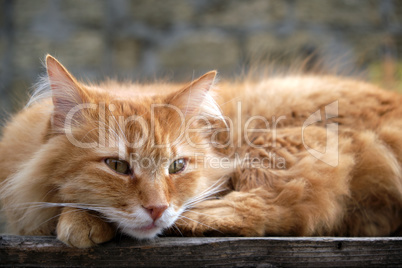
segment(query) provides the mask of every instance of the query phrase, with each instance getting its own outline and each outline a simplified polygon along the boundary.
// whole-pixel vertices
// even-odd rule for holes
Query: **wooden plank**
[[[68,266],[125,267],[156,267],[211,266],[272,267],[293,267],[297,266],[316,267],[355,267],[402,266],[402,237],[384,238],[333,238],[329,237],[311,238],[278,238],[274,237],[258,238],[188,238],[167,237],[161,238],[150,241],[137,241],[126,238],[121,238],[93,248],[85,250],[67,247],[53,237],[0,236],[0,266],[41,266],[64,267]]]

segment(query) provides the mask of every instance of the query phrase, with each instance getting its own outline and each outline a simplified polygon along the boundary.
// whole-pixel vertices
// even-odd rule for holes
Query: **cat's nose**
[[[163,205],[159,206],[150,206],[144,207],[149,213],[152,219],[155,221],[162,216],[163,212],[169,207],[166,205]]]

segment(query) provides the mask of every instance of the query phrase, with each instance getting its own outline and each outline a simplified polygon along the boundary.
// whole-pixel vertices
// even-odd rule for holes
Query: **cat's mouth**
[[[154,238],[163,231],[164,228],[159,226],[155,225],[155,223],[151,223],[151,224],[140,227],[126,227],[121,229],[121,232],[132,237],[139,239],[150,239]]]
[[[126,217],[122,217],[121,218],[122,214],[116,215],[120,217],[113,215],[105,216],[113,223],[120,233],[139,239],[152,239],[156,237],[160,234],[166,229],[171,227],[177,219],[181,211],[177,212],[171,206],[163,213],[160,218],[154,219],[144,211],[140,209],[135,211],[135,213],[124,215]]]
[[[143,227],[137,228],[138,230],[143,231],[149,231],[156,228],[161,228],[159,227],[154,224],[156,223],[152,223],[148,225]]]

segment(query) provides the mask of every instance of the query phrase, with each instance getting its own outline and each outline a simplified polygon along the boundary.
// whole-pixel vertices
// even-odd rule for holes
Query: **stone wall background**
[[[305,57],[310,55],[325,68],[331,69],[335,65],[345,73],[358,73],[373,81],[392,89],[402,89],[402,0],[186,0],[0,0],[0,121],[4,122],[9,114],[21,107],[27,99],[27,91],[44,70],[41,64],[46,53],[56,56],[74,75],[96,80],[106,76],[144,80],[162,76],[174,80],[187,80],[210,69],[218,69],[222,76],[234,76],[249,68],[251,62],[257,61],[264,67],[273,59],[280,65],[290,65],[295,57]]]
[[[339,65],[341,70],[353,71],[392,88],[399,87],[398,78],[401,74],[402,36],[402,1],[398,0],[189,0],[11,0],[0,0],[0,117],[4,122],[5,114],[13,111],[26,101],[27,90],[44,70],[41,64],[46,53],[56,56],[74,75],[94,80],[107,76],[144,80],[162,76],[174,80],[187,80],[210,69],[216,69],[224,76],[233,76],[248,68],[250,63],[257,59],[264,67],[271,59],[289,66],[295,56],[305,57],[314,52],[314,58],[323,63],[323,68]]]

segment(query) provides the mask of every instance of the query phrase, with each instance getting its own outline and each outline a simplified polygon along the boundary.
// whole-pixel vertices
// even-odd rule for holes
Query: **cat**
[[[216,82],[217,71],[211,71],[187,84],[161,83],[120,83],[110,80],[97,84],[85,84],[78,81],[52,56],[46,55],[47,73],[36,86],[36,91],[25,108],[12,118],[4,128],[0,146],[0,197],[11,233],[22,235],[57,235],[58,239],[70,246],[86,248],[111,240],[118,232],[139,239],[151,239],[163,233],[187,236],[386,236],[400,234],[402,219],[402,96],[361,81],[326,75],[294,75],[259,79],[242,79]]]

